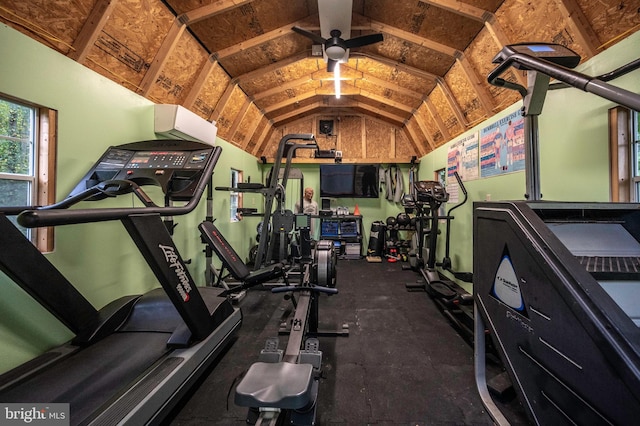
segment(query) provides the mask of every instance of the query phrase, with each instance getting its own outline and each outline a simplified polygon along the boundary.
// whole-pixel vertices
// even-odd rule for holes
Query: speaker
[[[332,201],[328,198],[322,198],[321,201],[321,209],[324,210],[330,210],[330,201]]]
[[[327,135],[331,135],[333,132],[334,124],[333,120],[320,120],[319,123],[319,133],[322,134]]]

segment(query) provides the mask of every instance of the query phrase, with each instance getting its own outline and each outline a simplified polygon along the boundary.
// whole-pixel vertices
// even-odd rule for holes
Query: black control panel
[[[200,179],[205,178],[202,173],[212,156],[213,147],[202,143],[178,140],[158,140],[154,141],[145,141],[110,147],[87,173],[70,194],[72,196],[105,181],[112,180],[129,180],[140,186],[149,185],[159,186],[171,200],[185,201],[190,199]],[[104,198],[104,196],[94,196],[93,200]]]
[[[579,63],[581,58],[576,52],[562,45],[550,43],[519,43],[505,46],[492,61],[494,63],[502,63],[509,57],[517,53],[520,53],[546,60],[555,64],[568,68],[575,68]],[[525,66],[516,62],[513,66],[518,69],[527,70]]]

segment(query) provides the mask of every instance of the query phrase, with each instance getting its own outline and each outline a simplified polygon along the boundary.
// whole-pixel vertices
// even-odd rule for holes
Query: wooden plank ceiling
[[[384,41],[350,50],[349,61],[340,65],[342,98],[335,99],[333,76],[322,56],[315,56],[311,40],[291,30],[294,25],[320,34],[320,20],[317,0],[46,0],[0,0],[0,20],[101,74],[158,103],[181,104],[206,119],[217,121],[218,135],[257,157],[273,154],[275,142],[285,133],[300,131],[317,132],[319,119],[336,119],[344,131],[339,147],[352,153],[354,160],[396,161],[422,155],[456,137],[469,128],[518,100],[517,93],[487,85],[486,76],[493,67],[491,60],[504,44],[528,41],[550,41],[564,44],[577,52],[586,60],[640,28],[640,0],[536,0],[352,0],[351,37],[381,32]],[[523,75],[513,72],[508,78],[522,82]]]

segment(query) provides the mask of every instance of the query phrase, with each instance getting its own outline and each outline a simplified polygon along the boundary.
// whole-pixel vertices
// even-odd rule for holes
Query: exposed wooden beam
[[[556,3],[562,15],[575,32],[579,44],[587,53],[591,57],[597,54],[601,43],[598,37],[586,16],[576,1],[577,0],[556,0]]]
[[[260,135],[256,144],[256,148],[254,151],[254,155],[256,156],[260,155],[264,151],[264,147],[266,143],[270,140],[271,135],[275,130],[275,129],[271,120],[269,120]]]
[[[222,58],[234,55],[243,51],[260,45],[280,37],[293,33],[292,26],[299,25],[299,23],[285,25],[268,32],[244,41],[235,44],[227,48],[220,50],[216,53],[219,59]]]
[[[458,121],[461,124],[463,128],[467,127],[469,123],[466,119],[462,110],[458,104],[454,96],[449,87],[443,79],[438,79],[437,82],[439,88],[441,89],[446,100]]]
[[[217,121],[231,96],[237,84],[236,82],[232,80],[227,87],[225,91],[221,97],[218,101],[212,113],[209,121],[213,122]]]
[[[294,97],[285,100],[268,106],[263,109],[266,114],[285,107],[296,103],[313,97],[317,95],[317,90],[306,92]]]
[[[418,45],[453,57],[454,57],[463,53],[454,48],[435,41],[400,29],[391,25],[385,24],[381,22],[371,20],[363,16],[362,19],[367,20],[371,23],[371,29],[375,31],[382,32]]]
[[[432,5],[449,11],[462,16],[478,21],[484,22],[493,14],[488,11],[471,5],[458,0],[418,0],[424,3]]]
[[[489,33],[492,37],[498,47],[497,51],[498,50],[511,43],[511,42],[504,32],[501,25],[497,21],[495,17],[485,22],[485,27]],[[527,81],[525,75],[521,72],[512,67],[511,70],[513,74],[517,78],[517,83],[525,87],[527,86]]]
[[[393,68],[396,68],[397,70],[406,72],[414,76],[422,78],[429,80],[435,81],[440,76],[428,72],[382,56],[374,54],[355,51],[350,53],[350,57],[361,57],[370,59],[381,63]]]
[[[99,35],[107,21],[118,0],[98,0],[95,4],[88,16],[69,53],[68,57],[75,60],[80,63],[84,63],[87,55],[90,50],[94,45]]]
[[[170,28],[164,40],[139,86],[138,91],[141,95],[147,97],[162,70],[168,58],[177,44],[186,27],[186,26],[176,19]]]
[[[490,115],[493,110],[494,106],[493,100],[488,92],[480,82],[480,80],[477,74],[469,62],[465,57],[461,57],[456,59],[462,68],[469,82],[476,93],[486,115]]]
[[[449,132],[439,114],[436,108],[428,98],[424,100],[424,104],[434,120],[445,141],[448,141],[451,137]]]
[[[186,25],[190,25],[194,23],[208,18],[218,14],[223,13],[246,4],[253,2],[255,0],[219,0],[211,2],[212,3],[187,12],[179,16],[179,19]]]
[[[214,56],[210,55],[208,59],[200,70],[197,78],[183,102],[183,106],[189,109],[192,108],[196,101],[199,93],[209,77],[209,76],[217,64],[217,60],[215,60]]]
[[[420,148],[422,145],[420,137],[413,130],[412,126],[407,122],[403,128],[407,135],[409,140],[413,147],[416,153],[421,157],[426,154],[426,150],[424,148]]]
[[[240,85],[245,81],[250,81],[258,78],[263,75],[267,74],[274,71],[310,57],[309,52],[305,51],[291,56],[282,60],[267,65],[255,70],[236,77],[236,79]]]
[[[277,85],[265,91],[254,94],[253,96],[256,101],[282,92],[299,86],[303,84],[307,83],[312,80],[309,76],[306,76],[301,78]]]
[[[251,122],[248,127],[245,141],[242,147],[245,151],[254,134],[262,119],[257,119]],[[263,117],[266,121],[266,117],[262,116]]]
[[[422,120],[421,116],[418,114],[413,114],[413,118],[423,134],[429,146],[430,150],[434,150],[436,148],[435,143],[426,125]]]
[[[229,134],[229,138],[233,141],[234,136],[241,122],[244,118],[249,108],[253,102],[253,100],[249,98],[246,98],[244,103],[240,110],[237,114],[230,128]]]

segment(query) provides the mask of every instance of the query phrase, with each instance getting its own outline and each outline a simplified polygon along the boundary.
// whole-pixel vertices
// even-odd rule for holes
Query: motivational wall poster
[[[525,168],[524,125],[524,119],[519,110],[480,130],[480,177],[484,178],[524,170]]]

